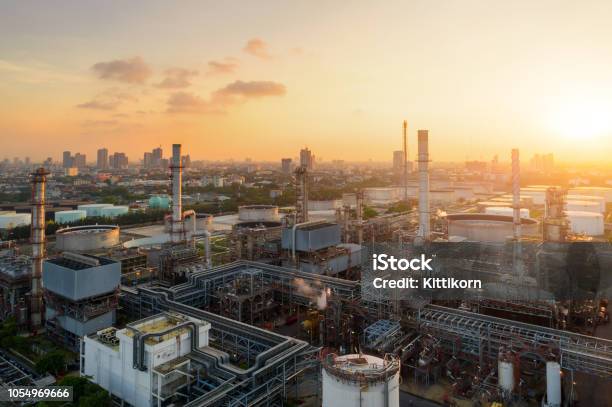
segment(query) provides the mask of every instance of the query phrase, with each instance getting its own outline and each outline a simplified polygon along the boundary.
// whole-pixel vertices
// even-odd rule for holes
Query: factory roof
[[[106,258],[83,254],[78,255],[70,253],[64,253],[64,256],[49,259],[46,261],[56,265],[74,270],[81,270],[90,268],[114,263],[115,261]]]

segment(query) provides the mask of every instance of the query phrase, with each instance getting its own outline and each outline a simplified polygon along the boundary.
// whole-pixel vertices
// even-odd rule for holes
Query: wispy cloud
[[[105,62],[98,62],[91,67],[92,71],[96,74],[98,78],[108,80],[114,80],[127,83],[138,84],[143,84],[151,76],[152,72],[151,68],[146,64],[142,58],[137,56],[129,59],[121,59]]]
[[[208,100],[192,93],[182,92],[176,92],[171,95],[167,102],[167,113],[188,113],[215,114],[224,113],[229,106],[240,103],[243,103],[251,99],[274,96],[282,96],[286,94],[286,87],[282,84],[270,81],[236,81],[211,93]]]
[[[243,49],[247,53],[253,56],[257,57],[261,59],[271,59],[272,57],[268,49],[268,44],[259,38],[254,38],[249,40]]]
[[[85,80],[81,76],[65,73],[55,67],[45,64],[37,62],[28,62],[27,64],[1,59],[0,60],[0,75],[8,75],[14,81],[30,84],[56,83],[60,82],[69,83],[80,83]]]
[[[103,110],[113,110],[120,106],[123,102],[135,102],[139,99],[128,93],[115,88],[110,88],[103,92],[96,95],[92,100],[76,105],[76,107],[84,109]]]
[[[165,78],[159,83],[155,85],[156,87],[170,89],[174,89],[183,88],[191,86],[191,79],[198,75],[198,71],[181,68],[172,68],[165,71]]]
[[[210,75],[223,74],[227,74],[234,73],[238,67],[238,61],[233,58],[226,58],[222,61],[215,61],[213,60],[208,62],[208,69],[207,74]]]

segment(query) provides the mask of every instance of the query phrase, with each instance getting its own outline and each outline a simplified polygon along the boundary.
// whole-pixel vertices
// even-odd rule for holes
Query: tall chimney
[[[296,223],[302,223],[308,221],[308,171],[306,166],[302,165],[295,170],[296,184]]]
[[[521,235],[520,201],[520,174],[519,149],[512,149],[512,180],[513,224],[513,236],[514,240],[520,239]]]
[[[428,146],[428,130],[418,130],[418,160],[419,182],[419,236],[425,240],[429,240],[431,231],[430,220],[429,187],[429,180],[428,165],[429,161]]]
[[[173,197],[172,212],[171,242],[175,243],[182,242],[184,229],[182,219],[182,173],[181,150],[181,144],[173,144],[172,149],[173,153],[170,168],[171,168],[172,188]]]
[[[42,325],[42,286],[41,281],[43,260],[45,256],[45,192],[46,176],[50,173],[41,167],[36,170],[32,175],[32,210],[31,233],[32,255],[31,292],[30,290],[30,326],[33,331],[37,331]]]
[[[404,199],[407,203],[408,199],[408,155],[407,132],[407,122],[408,121],[404,120],[403,125],[403,151],[404,155],[403,172]]]

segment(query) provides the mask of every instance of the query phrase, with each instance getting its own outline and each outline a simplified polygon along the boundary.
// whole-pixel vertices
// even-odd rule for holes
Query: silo
[[[98,217],[102,216],[100,211],[104,208],[110,207],[114,206],[111,204],[107,204],[101,203],[103,204],[90,204],[78,205],[78,210],[84,210],[86,213],[87,217]]]
[[[578,234],[585,234],[589,236],[599,236],[604,234],[604,222],[603,215],[599,213],[580,211],[566,211],[566,214],[570,222],[570,227],[572,232]]]
[[[356,354],[341,356],[330,354],[325,357],[323,361],[322,407],[377,407],[382,406],[399,407],[399,374],[400,362],[396,357],[388,355],[383,359],[375,356]]]
[[[55,212],[55,223],[62,224],[72,223],[80,220],[86,218],[87,214],[85,210],[70,210],[66,211],[61,211]]]
[[[129,211],[129,207],[127,206],[109,206],[111,207],[102,208],[101,211],[101,216],[110,218],[114,218],[121,215],[127,214]]]

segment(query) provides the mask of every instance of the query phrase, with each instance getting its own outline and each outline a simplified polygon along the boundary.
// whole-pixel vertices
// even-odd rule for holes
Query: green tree
[[[40,358],[36,365],[36,370],[40,373],[50,373],[56,375],[61,372],[65,369],[65,360],[64,353],[60,351],[56,350],[47,353],[47,354]]]

